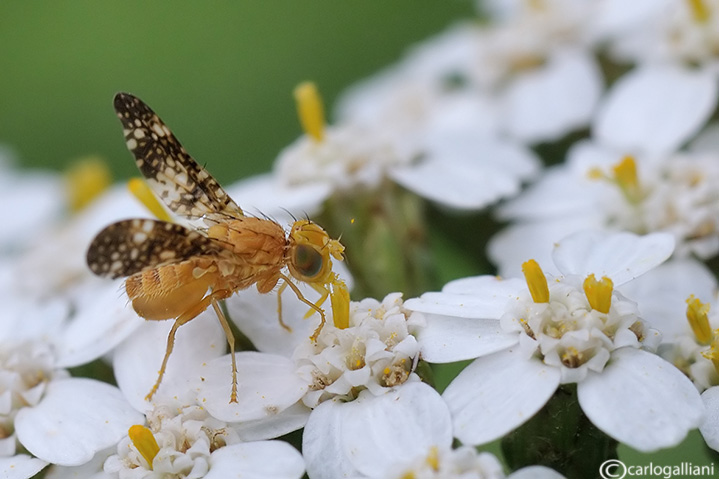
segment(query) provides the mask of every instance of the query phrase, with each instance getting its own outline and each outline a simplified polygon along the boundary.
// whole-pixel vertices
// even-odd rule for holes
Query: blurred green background
[[[132,92],[144,100],[167,122],[190,153],[223,183],[269,169],[277,153],[301,133],[291,92],[296,83],[308,79],[317,81],[329,112],[339,91],[397,60],[410,45],[440,31],[455,19],[473,16],[474,4],[467,0],[432,1],[428,0],[380,1],[290,0],[230,2],[142,1],[106,2],[82,1],[6,2],[0,3],[0,142],[13,148],[24,166],[61,168],[80,156],[97,153],[108,160],[117,179],[137,174],[112,108],[112,96],[119,91]]]

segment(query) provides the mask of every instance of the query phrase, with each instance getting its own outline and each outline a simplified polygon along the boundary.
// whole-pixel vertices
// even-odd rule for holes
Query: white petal
[[[271,417],[291,406],[302,398],[308,387],[308,383],[297,375],[294,363],[289,359],[283,356],[254,352],[236,353],[238,388],[237,403],[229,403],[231,388],[231,358],[228,354],[204,364],[199,372],[199,380],[195,385],[199,401],[211,415],[223,421],[234,422],[251,421]]]
[[[210,470],[203,478],[208,479],[223,479],[234,477],[245,479],[299,479],[304,475],[305,465],[301,454],[287,443],[279,441],[263,441],[236,444],[222,447],[213,452],[210,457]]]
[[[416,336],[420,346],[421,356],[425,361],[432,363],[445,363],[471,359],[493,353],[518,343],[518,334],[508,334],[503,332],[498,320],[488,319],[472,319],[426,314],[426,327],[420,329]]]
[[[691,293],[703,302],[714,302],[717,291],[717,279],[705,264],[693,258],[686,259],[671,259],[643,275],[639,278],[622,286],[621,291],[626,297],[638,303],[641,312],[642,318],[650,322],[651,326],[658,329],[662,332],[664,341],[672,342],[676,336],[688,332],[689,326],[686,320],[687,299]]]
[[[425,293],[419,298],[411,298],[404,302],[403,306],[409,310],[465,318],[484,318],[499,319],[504,313],[508,301],[527,286],[522,280],[513,279],[503,280],[496,277],[496,276],[484,276],[470,277],[452,281],[445,285],[440,293],[435,292]]]
[[[429,159],[418,164],[393,170],[389,173],[395,181],[421,196],[446,206],[458,209],[479,209],[504,197],[515,194],[519,191],[521,180],[534,173],[538,168],[536,159],[528,150],[516,144],[491,138],[479,138],[462,136],[443,138],[444,144],[430,147],[428,153]],[[490,162],[484,158],[492,158]]]
[[[611,361],[601,373],[590,374],[584,381],[578,384],[578,400],[586,416],[601,430],[613,438],[639,451],[648,452],[676,445],[683,440],[689,430],[697,427],[704,411],[702,400],[690,380],[671,364],[656,355],[633,348],[623,348],[613,352]]]
[[[719,386],[708,388],[701,396],[706,408],[706,412],[699,429],[708,447],[709,447],[719,452]]]
[[[599,140],[628,153],[646,152],[652,154],[668,153],[676,149],[697,132],[710,116],[716,105],[717,97],[717,83],[714,75],[707,72],[670,66],[651,66],[638,69],[623,76],[615,85],[608,95],[606,102],[598,113],[594,125],[594,133]]]
[[[447,403],[453,416],[455,436],[465,444],[474,445],[486,443],[502,436],[528,420],[543,407],[559,386],[560,372],[558,368],[548,367],[536,359],[526,360],[519,356],[520,350],[516,348],[479,358],[462,371],[445,390],[443,397]]]
[[[20,454],[12,457],[4,457],[0,458],[0,476],[4,479],[28,479],[33,477],[43,469],[48,463],[39,459],[24,454]]]
[[[303,442],[303,451],[307,464],[308,475],[314,479],[332,479],[354,475],[381,477],[392,464],[412,461],[432,446],[449,447],[452,441],[451,422],[446,406],[437,392],[426,384],[415,382],[404,384],[380,396],[374,396],[365,389],[356,400],[350,402],[326,401],[314,410],[304,431]]]
[[[521,264],[530,259],[537,261],[545,273],[554,274],[558,272],[552,260],[552,251],[555,244],[560,240],[570,234],[589,228],[601,228],[604,220],[596,214],[589,213],[582,215],[576,215],[543,221],[512,224],[490,239],[487,253],[492,262],[498,266],[498,273],[503,277],[522,277]]]
[[[260,216],[266,215],[283,223],[291,223],[293,219],[292,214],[297,217],[307,215],[311,216],[319,212],[322,204],[332,191],[328,183],[315,183],[289,186],[279,183],[277,175],[269,173],[245,179],[230,185],[227,190],[231,197],[248,213]]]
[[[550,468],[543,466],[530,466],[518,470],[507,477],[507,479],[566,479],[563,475]]]
[[[255,441],[276,438],[300,429],[304,427],[307,422],[312,410],[302,403],[298,402],[283,410],[271,416],[260,419],[238,423],[233,423],[232,427],[243,441]]]
[[[528,143],[557,140],[568,133],[588,124],[602,91],[602,77],[596,61],[587,52],[578,49],[556,51],[548,60],[547,65],[519,76],[507,87],[505,111],[507,116],[507,127],[510,134]]]
[[[105,354],[119,344],[145,321],[137,315],[129,304],[122,287],[122,282],[98,280],[86,289],[76,305],[77,313],[59,337],[53,340],[57,346],[57,367],[72,367],[87,363]]]
[[[667,233],[654,233],[643,236],[625,232],[615,233],[592,231],[584,231],[566,237],[555,245],[552,257],[556,266],[564,275],[575,274],[585,276],[593,273],[599,278],[607,276],[618,286],[640,275],[662,263],[672,254],[674,247],[674,237]]]
[[[167,400],[173,401],[186,396],[190,388],[189,384],[197,375],[196,371],[207,362],[226,353],[228,342],[213,310],[207,310],[177,330],[174,348],[168,362],[164,378],[152,400],[161,403]],[[155,383],[166,349],[167,337],[174,320],[147,321],[141,326],[115,350],[113,361],[115,375],[118,385],[129,402],[138,410],[147,412],[152,409],[152,405],[144,399]],[[228,367],[227,374],[229,379],[230,375]]]
[[[103,466],[108,457],[117,454],[117,445],[113,446],[97,453],[91,461],[79,466],[59,466],[53,465],[48,469],[44,479],[118,479],[110,474],[104,471]]]
[[[130,406],[116,387],[101,382],[83,378],[70,378],[49,383],[46,393],[41,402],[35,407],[21,409],[16,416],[15,425],[19,441],[34,455],[55,464],[71,466],[83,464],[91,460],[96,453],[118,442],[122,436],[126,435],[130,426],[144,423],[144,417]]]

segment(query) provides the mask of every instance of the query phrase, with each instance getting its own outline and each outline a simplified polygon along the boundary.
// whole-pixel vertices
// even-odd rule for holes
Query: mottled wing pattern
[[[175,263],[193,257],[204,255],[216,255],[226,250],[220,245],[196,231],[191,230],[175,223],[149,219],[131,219],[117,222],[108,226],[95,237],[87,252],[87,262],[92,272],[98,275],[114,278],[127,276],[165,264]]]
[[[118,93],[114,100],[114,107],[123,126],[127,147],[134,156],[138,167],[158,197],[176,214],[191,219],[206,218],[219,223],[229,217],[243,216],[242,211],[212,176],[189,155],[172,133],[152,109],[139,99],[127,93]]]

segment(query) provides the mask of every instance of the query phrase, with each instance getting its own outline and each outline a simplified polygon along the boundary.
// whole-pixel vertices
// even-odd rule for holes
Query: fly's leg
[[[287,279],[278,289],[277,294],[277,305],[278,319],[281,326],[287,331],[291,333],[293,329],[283,321],[282,312],[282,301],[281,296],[287,285]]]
[[[237,376],[237,370],[234,345],[235,347],[235,339],[228,322],[217,301],[217,299],[222,299],[230,295],[224,290],[215,292],[210,296],[212,305],[217,315],[224,332],[227,339],[230,351],[232,366],[232,386],[230,398],[230,403],[237,403],[237,389],[238,385]],[[225,293],[222,295],[218,294],[220,293]]]
[[[320,333],[326,322],[326,318],[324,310],[304,297],[304,296],[297,286],[285,275],[279,272],[280,279],[281,277],[284,281],[284,282],[281,288],[286,285],[290,287],[294,292],[299,300],[306,304],[311,308],[318,312],[321,317],[321,323],[316,329],[310,337],[313,342],[316,342],[317,338]]]
[[[227,338],[230,348],[232,356],[232,390],[230,398],[230,402],[237,402],[237,372],[236,361],[234,353],[234,337],[224,315],[217,304],[217,300],[223,299],[229,296],[228,290],[218,290],[205,297],[194,306],[177,317],[168,335],[166,350],[156,381],[152,388],[145,398],[146,400],[151,401],[158,388],[161,383],[165,373],[168,361],[174,347],[176,333],[180,326],[187,323],[196,317],[212,304]]]

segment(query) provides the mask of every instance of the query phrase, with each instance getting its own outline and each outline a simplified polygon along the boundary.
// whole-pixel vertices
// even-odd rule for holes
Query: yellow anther
[[[349,312],[350,298],[348,289],[344,281],[340,280],[335,273],[331,286],[330,300],[333,313],[333,321],[335,326],[339,329],[345,329],[349,327]]]
[[[128,181],[128,188],[133,195],[154,215],[159,219],[165,221],[172,221],[172,220],[166,209],[161,205],[157,198],[144,180],[140,178],[133,178]]]
[[[432,446],[429,451],[426,460],[427,465],[435,471],[439,471],[439,451],[437,446]]]
[[[589,179],[593,180],[606,179],[606,175],[604,173],[600,168],[595,167],[588,169],[587,175]]]
[[[549,303],[549,292],[546,277],[537,262],[533,259],[522,263],[522,271],[525,277],[532,298],[535,303]]]
[[[628,202],[632,204],[636,204],[640,202],[642,197],[641,189],[639,183],[636,162],[632,156],[627,155],[619,162],[612,167],[612,171],[614,175],[614,179]]]
[[[707,345],[712,341],[712,331],[709,322],[708,315],[710,308],[710,303],[703,303],[693,295],[690,295],[686,301],[687,305],[686,315],[693,332],[697,340],[700,344]]]
[[[706,23],[710,18],[710,11],[706,4],[704,0],[687,0],[692,14],[693,19],[698,23]]]
[[[128,432],[129,437],[136,448],[149,464],[149,469],[153,470],[153,462],[160,449],[159,446],[152,433],[147,427],[140,425],[132,425]]]
[[[613,283],[611,279],[605,276],[599,281],[596,279],[594,274],[590,274],[585,280],[583,284],[583,289],[591,307],[595,310],[605,314],[609,312],[611,305],[611,301],[613,290]]]
[[[325,118],[322,100],[314,83],[308,81],[300,84],[295,88],[294,93],[300,122],[305,133],[318,142],[322,141],[324,137]]]
[[[66,181],[68,193],[69,204],[72,211],[76,212],[81,210],[90,203],[110,186],[111,182],[111,175],[106,163],[97,157],[87,157],[74,162],[70,167],[66,173]]]
[[[711,361],[716,371],[719,373],[719,330],[715,330],[710,343],[710,349],[706,351],[702,352],[702,356]]]

